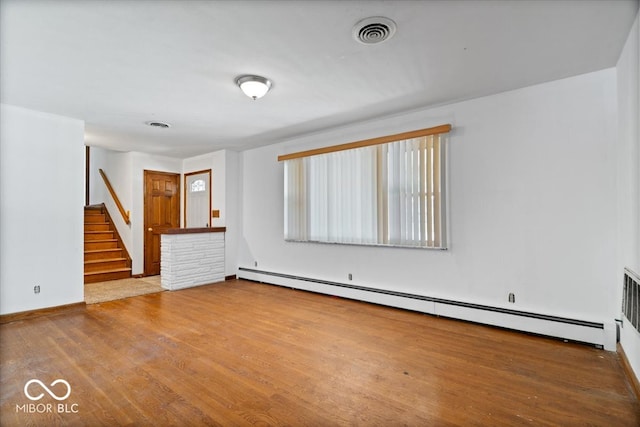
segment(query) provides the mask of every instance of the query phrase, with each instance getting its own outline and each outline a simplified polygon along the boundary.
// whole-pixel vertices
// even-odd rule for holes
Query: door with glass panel
[[[184,198],[184,208],[185,228],[198,228],[211,226],[211,169],[201,171],[186,173],[184,177],[185,182],[184,189],[185,193]]]

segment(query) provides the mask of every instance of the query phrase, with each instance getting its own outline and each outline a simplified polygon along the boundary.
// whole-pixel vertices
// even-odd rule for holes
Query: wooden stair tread
[[[109,258],[97,260],[92,260],[84,261],[84,264],[96,264],[109,262],[120,261],[126,261],[126,258],[122,257],[118,257],[114,258]]]
[[[108,273],[129,272],[131,271],[131,268],[127,267],[128,268],[120,268],[104,270],[89,272],[85,272],[84,274],[85,276],[103,274]]]
[[[112,249],[119,248],[117,239],[111,239],[109,240],[95,240],[85,241],[84,246],[87,250],[93,250]],[[87,249],[92,247],[93,249]]]
[[[108,223],[108,222],[103,214],[99,215],[86,215],[84,216],[85,222],[85,224],[102,223]]]
[[[92,254],[110,252],[118,252],[123,250],[120,248],[105,248],[105,249],[85,250],[84,253],[87,254]],[[103,242],[102,240],[98,240],[96,241],[91,241],[94,242]]]

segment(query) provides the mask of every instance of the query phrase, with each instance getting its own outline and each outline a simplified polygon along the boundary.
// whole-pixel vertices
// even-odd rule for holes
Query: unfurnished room
[[[73,426],[640,426],[640,22],[638,0],[236,0],[0,0],[0,426]]]

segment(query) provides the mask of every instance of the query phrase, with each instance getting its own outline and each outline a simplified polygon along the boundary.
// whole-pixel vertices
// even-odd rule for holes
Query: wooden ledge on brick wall
[[[190,234],[201,233],[222,232],[226,232],[226,227],[203,227],[201,228],[175,228],[166,230],[165,234]]]
[[[8,314],[0,315],[0,324],[9,323],[22,320],[26,320],[39,317],[61,314],[65,314],[77,311],[81,311],[86,309],[86,302],[82,302],[52,307]]]

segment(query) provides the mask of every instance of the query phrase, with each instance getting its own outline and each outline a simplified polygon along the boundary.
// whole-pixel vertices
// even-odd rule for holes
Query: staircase
[[[85,206],[84,219],[84,283],[90,283],[120,279],[131,277],[131,260],[116,230],[104,205]]]

